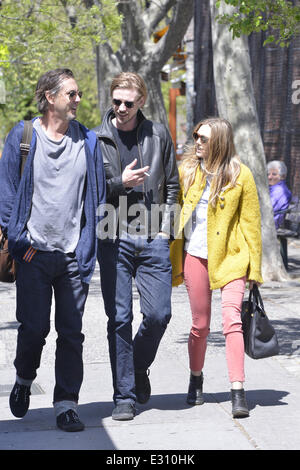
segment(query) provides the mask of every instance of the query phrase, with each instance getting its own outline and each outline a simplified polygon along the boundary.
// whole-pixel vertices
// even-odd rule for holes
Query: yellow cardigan
[[[252,280],[262,283],[261,268],[261,256],[262,252],[260,210],[256,187],[253,176],[249,168],[241,163],[241,170],[235,187],[226,189],[220,196],[215,208],[208,204],[207,217],[208,272],[211,290],[222,287],[232,280],[240,278],[246,275],[248,280]],[[178,202],[182,205],[175,239],[170,246],[170,255],[173,273],[172,285],[177,286],[183,282],[183,260],[184,238],[184,228],[201,198],[206,182],[204,178],[201,184],[202,172],[198,166],[194,182],[183,197],[182,183]]]

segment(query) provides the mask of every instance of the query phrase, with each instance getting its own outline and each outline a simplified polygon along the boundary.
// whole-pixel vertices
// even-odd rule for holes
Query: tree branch
[[[142,54],[145,49],[145,44],[149,39],[148,32],[148,28],[142,19],[142,12],[139,3],[131,0],[127,2],[119,2],[117,6],[118,13],[124,17],[125,21],[123,21],[121,26],[122,32],[122,43],[121,48],[123,52],[127,49],[129,45]],[[130,51],[132,54],[133,50]]]
[[[98,96],[100,111],[101,116],[103,117],[105,112],[110,105],[110,97],[109,90],[110,84],[112,77],[116,75],[122,71],[122,67],[116,54],[114,54],[112,49],[108,42],[99,44],[95,47],[96,55],[97,77]]]
[[[164,19],[167,15],[168,11],[177,3],[177,0],[152,0],[149,8],[143,13],[142,17],[143,21],[147,26],[149,32],[149,36],[154,32],[158,25],[160,21]]]
[[[162,68],[174,52],[175,48],[182,40],[194,13],[194,0],[177,0],[173,11],[173,15],[170,24],[170,26],[167,32],[158,43],[155,44],[152,51],[153,57],[157,57],[156,61],[159,68]]]
[[[76,8],[74,6],[68,5],[68,4],[67,0],[60,0],[65,10],[67,16],[69,20],[71,27],[73,28],[76,26],[77,20]]]
[[[83,0],[83,2],[85,6],[88,10],[90,8],[94,5],[94,1],[92,0]]]

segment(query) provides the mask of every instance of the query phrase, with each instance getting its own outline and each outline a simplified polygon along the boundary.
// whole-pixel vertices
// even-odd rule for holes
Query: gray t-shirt
[[[75,121],[70,121],[68,131],[60,141],[54,141],[50,139],[40,125],[40,120],[36,119],[33,124],[37,134],[37,143],[33,166],[34,186],[31,211],[27,226],[31,243],[34,248],[43,251],[53,251],[57,250],[66,253],[74,252],[78,242],[80,235],[86,173],[86,160],[83,137],[80,130],[79,123]]]

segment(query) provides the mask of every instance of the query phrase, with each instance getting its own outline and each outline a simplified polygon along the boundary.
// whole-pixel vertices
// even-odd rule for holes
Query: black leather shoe
[[[204,403],[203,394],[203,374],[202,371],[200,376],[196,376],[191,373],[190,375],[190,379],[187,398],[187,403],[191,405],[201,405]]]
[[[136,396],[138,403],[143,404],[145,404],[149,400],[151,393],[151,387],[150,382],[148,377],[150,373],[150,372],[149,368],[147,371],[135,371],[135,390]]]
[[[9,402],[10,407],[11,411],[14,416],[19,418],[24,417],[28,410],[30,401],[30,387],[25,385],[21,385],[16,382],[11,392]]]
[[[57,427],[64,431],[69,432],[74,432],[83,431],[85,426],[84,425],[80,420],[77,414],[74,410],[70,409],[69,410],[58,415],[56,421],[57,423]]]
[[[125,402],[127,403],[121,403],[117,404],[112,413],[112,419],[117,420],[124,421],[133,419],[136,413],[134,405],[131,403],[129,403]]]
[[[232,414],[234,418],[240,418],[247,417],[249,416],[249,412],[247,402],[245,397],[245,393],[244,389],[240,389],[236,390],[231,389],[232,409]]]

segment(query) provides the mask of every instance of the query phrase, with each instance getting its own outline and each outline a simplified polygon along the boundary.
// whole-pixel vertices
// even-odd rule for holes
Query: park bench
[[[285,268],[288,269],[288,238],[300,238],[300,202],[298,196],[293,196],[290,203],[286,210],[277,212],[278,213],[284,213],[285,215],[283,222],[277,230],[277,236],[280,242],[281,248],[281,252]]]

